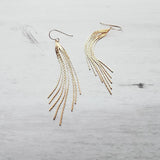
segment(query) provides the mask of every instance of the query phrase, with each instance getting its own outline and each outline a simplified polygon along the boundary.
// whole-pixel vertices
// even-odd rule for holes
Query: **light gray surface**
[[[68,1],[38,0],[33,1],[29,0],[17,0],[13,1],[1,0],[0,11],[0,90],[0,159],[3,160],[63,160],[84,160],[128,160],[160,160],[160,99],[160,63],[160,12],[158,0],[139,0],[133,1],[122,0],[118,1],[112,0],[107,1],[103,0]],[[78,97],[78,102],[73,113],[70,112],[70,103],[68,101],[64,116],[62,127],[58,127],[59,116],[56,121],[52,121],[53,113],[48,112],[48,102],[46,98],[56,83],[59,75],[59,68],[54,49],[54,43],[48,37],[48,30],[55,28],[74,35],[72,38],[57,34],[61,39],[61,43],[67,51],[74,65],[79,77],[82,91],[82,96]],[[124,32],[111,31],[106,38],[102,39],[96,46],[95,51],[95,55],[114,70],[113,79],[113,96],[110,96],[105,88],[96,77],[92,73],[88,71],[84,53],[84,44],[88,37],[93,31],[104,28],[99,22],[121,25]],[[26,30],[34,35],[39,43],[33,43],[25,36]],[[141,89],[130,84],[140,83],[140,82],[147,84]]]

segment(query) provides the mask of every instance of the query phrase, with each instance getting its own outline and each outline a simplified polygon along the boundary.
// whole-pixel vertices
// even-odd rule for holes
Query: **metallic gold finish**
[[[78,77],[73,66],[71,61],[67,53],[64,48],[60,45],[59,40],[59,38],[53,38],[51,37],[51,33],[52,31],[56,31],[66,35],[69,36],[73,36],[55,29],[54,29],[50,31],[49,34],[50,39],[55,40],[55,50],[59,64],[60,64],[60,74],[59,79],[55,87],[48,97],[49,100],[50,98],[49,104],[51,104],[54,100],[54,102],[50,108],[49,109],[50,112],[57,104],[57,106],[53,120],[55,120],[57,116],[59,110],[62,105],[63,105],[61,112],[60,120],[59,124],[61,127],[64,112],[66,104],[69,91],[70,87],[70,79],[73,89],[72,88],[73,93],[71,94],[73,94],[71,110],[72,112],[75,104],[76,104],[77,100],[77,90],[79,90],[79,94],[81,95],[81,91],[79,82]]]
[[[112,29],[112,30],[116,30],[120,31],[122,30],[120,26],[107,24],[101,23],[99,24],[105,25],[110,27],[108,29],[104,29],[93,32],[89,38],[85,45],[85,52],[87,60],[87,62],[89,70],[92,70],[95,76],[99,75],[98,76],[101,82],[104,83],[105,86],[110,94],[111,95],[112,95],[112,91],[111,93],[112,88],[111,86],[112,82],[111,80],[112,78],[109,72],[113,73],[113,71],[106,65],[95,57],[93,49],[98,41],[106,36],[108,32]]]

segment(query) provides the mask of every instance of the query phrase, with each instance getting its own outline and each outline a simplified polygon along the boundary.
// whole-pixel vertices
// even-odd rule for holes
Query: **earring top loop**
[[[101,25],[109,26],[112,30],[122,31],[122,28],[120,26],[116,25],[107,24],[103,23],[100,22]],[[117,28],[119,29],[116,29]]]
[[[58,38],[52,38],[51,33],[51,32],[55,31],[63,34],[67,36],[73,37],[73,35],[68,34],[56,29],[53,29],[49,31],[49,38],[52,40],[58,41],[58,43],[60,39]]]

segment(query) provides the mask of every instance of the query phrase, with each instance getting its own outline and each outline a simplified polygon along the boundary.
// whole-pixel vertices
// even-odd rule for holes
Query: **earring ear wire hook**
[[[101,25],[103,25],[111,27],[112,30],[122,31],[122,28],[120,26],[116,25],[107,24],[103,23],[100,22]],[[119,29],[116,29],[117,28]]]
[[[56,29],[53,29],[49,31],[49,37],[52,41],[53,40],[59,41],[59,38],[52,38],[51,33],[51,32],[55,31],[63,34],[67,36],[73,37],[73,35],[68,34]]]

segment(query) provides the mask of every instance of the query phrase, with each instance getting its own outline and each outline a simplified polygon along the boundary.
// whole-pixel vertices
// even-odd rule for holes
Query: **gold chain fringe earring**
[[[81,94],[81,92],[78,78],[75,70],[67,53],[63,47],[61,46],[59,42],[61,40],[58,38],[52,38],[51,33],[54,31],[61,33],[68,36],[72,36],[74,35],[70,35],[55,29],[54,29],[49,32],[49,37],[50,39],[55,41],[55,50],[59,64],[60,64],[60,74],[59,79],[55,87],[48,97],[49,98],[51,98],[49,102],[50,105],[54,99],[55,102],[52,105],[49,110],[50,111],[57,105],[56,111],[54,116],[53,119],[54,121],[61,106],[62,105],[63,105],[62,109],[61,114],[59,125],[61,126],[63,117],[64,110],[66,105],[67,98],[70,86],[70,78],[72,82],[73,92],[72,105],[71,110],[72,112],[75,104],[76,104],[77,100],[77,88],[79,91],[80,96]]]
[[[106,65],[101,61],[99,60],[95,57],[93,49],[96,43],[101,39],[106,36],[108,32],[112,29],[112,30],[116,30],[120,31],[122,30],[120,26],[113,25],[101,23],[99,24],[105,25],[110,27],[108,29],[104,29],[93,32],[89,38],[85,45],[85,52],[87,60],[87,62],[89,70],[93,69],[92,70],[96,77],[98,75],[100,79],[101,82],[105,85],[107,89],[111,96],[112,94],[111,90],[112,90],[111,86],[112,82],[111,80],[112,78],[109,72],[113,73],[113,71]]]

